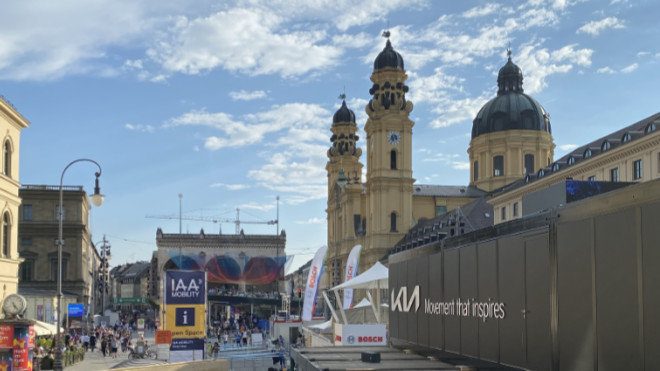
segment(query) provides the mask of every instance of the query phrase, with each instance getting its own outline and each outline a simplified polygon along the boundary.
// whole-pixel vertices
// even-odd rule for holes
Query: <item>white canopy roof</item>
[[[326,322],[315,324],[316,325],[307,326],[307,328],[315,329],[319,329],[321,330],[326,329],[332,327],[332,319]]]
[[[388,268],[384,266],[379,262],[376,262],[373,266],[366,271],[358,275],[350,280],[332,288],[333,291],[350,288],[357,289],[373,289],[382,288],[380,289],[388,288]]]
[[[354,305],[351,309],[353,309],[365,307],[369,307],[371,306],[371,302],[366,298],[363,298],[358,304]],[[388,304],[384,303],[382,303],[381,306],[386,307],[388,307]]]
[[[52,335],[56,335],[57,329],[56,325],[36,320],[35,321],[34,328],[36,336]],[[66,332],[61,327],[61,333],[62,333]]]

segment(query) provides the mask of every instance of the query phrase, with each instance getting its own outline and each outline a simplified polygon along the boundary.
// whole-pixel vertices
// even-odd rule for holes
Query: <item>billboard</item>
[[[202,271],[166,271],[165,284],[165,312],[164,325],[166,330],[171,331],[172,345],[170,352],[170,359],[176,355],[177,361],[185,361],[199,360],[203,350],[203,340],[205,336],[205,317],[207,293],[206,273]],[[186,344],[185,348],[180,346]]]

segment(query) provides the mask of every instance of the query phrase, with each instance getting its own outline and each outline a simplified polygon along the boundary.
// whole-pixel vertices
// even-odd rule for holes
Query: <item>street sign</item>
[[[172,332],[168,330],[159,330],[155,332],[155,343],[158,344],[172,344]]]

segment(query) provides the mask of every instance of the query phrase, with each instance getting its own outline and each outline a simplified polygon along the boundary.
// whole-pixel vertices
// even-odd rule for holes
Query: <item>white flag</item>
[[[359,259],[362,246],[360,245],[355,245],[349,254],[347,261],[345,277],[344,282],[346,282],[354,277],[358,275],[358,271]],[[344,309],[349,309],[352,307],[353,295],[353,289],[344,289],[344,301],[343,305]]]
[[[314,308],[317,291],[325,260],[327,250],[327,246],[322,246],[316,253],[312,261],[310,268],[306,286],[305,287],[304,304],[302,314],[302,321],[311,321]]]

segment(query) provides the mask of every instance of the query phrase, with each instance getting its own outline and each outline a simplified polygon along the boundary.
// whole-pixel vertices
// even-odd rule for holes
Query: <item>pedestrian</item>
[[[212,349],[212,355],[213,359],[218,359],[219,357],[219,353],[220,349],[219,344],[218,342],[215,342]]]
[[[107,340],[106,336],[103,336],[101,340],[101,351],[103,355],[104,358],[106,355],[107,344]]]
[[[113,336],[111,343],[112,348],[111,349],[111,354],[112,358],[116,358],[117,356],[118,345],[118,340],[117,338]]]
[[[96,336],[94,332],[89,336],[90,348],[93,353],[96,345]]]
[[[89,349],[89,342],[90,338],[88,333],[85,333],[83,336],[82,340],[83,342],[83,348],[86,353]]]

